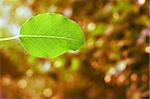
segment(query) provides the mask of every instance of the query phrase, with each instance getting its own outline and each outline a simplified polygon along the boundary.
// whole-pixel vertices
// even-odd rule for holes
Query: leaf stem
[[[2,41],[6,41],[16,39],[20,37],[18,36],[14,36],[12,37],[4,38],[0,38],[0,43]]]

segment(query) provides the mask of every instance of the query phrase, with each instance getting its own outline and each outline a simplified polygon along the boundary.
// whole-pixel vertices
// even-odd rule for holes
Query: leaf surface
[[[83,45],[84,41],[84,34],[79,25],[75,22],[60,14],[50,13],[43,13],[45,14],[41,14],[32,17],[23,24],[20,31],[20,35],[19,37],[23,46],[24,46],[31,55],[38,57],[48,57],[52,58],[61,55],[69,50],[77,50]]]

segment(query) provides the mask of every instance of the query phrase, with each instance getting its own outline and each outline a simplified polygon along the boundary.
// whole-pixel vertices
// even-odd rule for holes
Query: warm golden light
[[[56,68],[60,68],[62,64],[61,61],[55,61],[54,65],[55,65]]]
[[[114,19],[118,19],[120,17],[118,13],[114,13],[113,16]]]
[[[27,86],[27,81],[23,79],[19,80],[17,84],[19,85],[17,86],[23,89]]]
[[[33,75],[33,71],[30,69],[26,71],[26,75],[29,77],[31,77]]]
[[[142,5],[145,3],[145,0],[138,0],[138,2],[141,6]]]
[[[125,76],[124,75],[120,75],[118,79],[118,83],[123,83],[125,80]]]
[[[150,46],[148,46],[145,48],[145,52],[150,54]]]
[[[90,31],[94,30],[96,27],[95,23],[92,22],[87,25],[87,29]]]
[[[130,78],[132,81],[136,81],[137,79],[137,73],[136,75],[135,73],[131,75]]]
[[[10,85],[11,81],[12,80],[8,77],[4,77],[2,80],[3,84],[7,86]]]
[[[44,88],[43,95],[46,97],[50,97],[52,94],[52,90],[50,88],[46,88],[45,90]]]
[[[111,76],[110,75],[106,75],[104,79],[106,83],[109,83],[111,80]]]

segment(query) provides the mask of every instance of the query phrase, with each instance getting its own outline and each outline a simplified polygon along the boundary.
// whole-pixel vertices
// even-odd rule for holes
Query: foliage
[[[18,98],[25,99],[72,99],[72,97],[75,99],[148,99],[149,97],[149,42],[150,22],[148,16],[148,0],[74,0],[1,0],[0,5],[0,38],[8,37],[14,35],[18,35],[20,26],[25,22],[25,20],[32,16],[40,13],[51,12],[60,13],[79,23],[85,34],[85,43],[81,49],[74,52],[71,51],[53,59],[45,58],[35,58],[28,54],[20,45],[18,40],[10,41],[0,42],[0,68],[1,72],[0,81],[0,95],[1,99],[14,99]]]
[[[26,49],[28,50],[31,55],[38,57],[55,57],[60,55],[64,53],[69,50],[78,50],[84,42],[84,35],[78,24],[73,21],[69,20],[68,18],[63,16],[59,14],[52,14],[47,13],[43,14],[40,14],[36,16],[32,17],[26,22],[23,25],[21,29],[19,38],[21,39],[21,42]]]

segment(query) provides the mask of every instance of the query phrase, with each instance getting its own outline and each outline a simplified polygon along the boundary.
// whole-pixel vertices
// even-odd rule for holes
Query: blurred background
[[[0,38],[10,37],[19,35],[19,30],[24,21],[34,15],[41,13],[50,12],[60,13],[78,22],[85,34],[86,43],[84,45],[80,50],[73,52],[71,51],[63,55],[53,59],[45,58],[36,58],[29,55],[21,46],[18,40],[4,41],[0,43],[0,99],[149,99],[149,58],[150,48],[149,44],[150,30],[150,21],[148,17],[148,7],[150,3],[149,0],[0,0]]]

